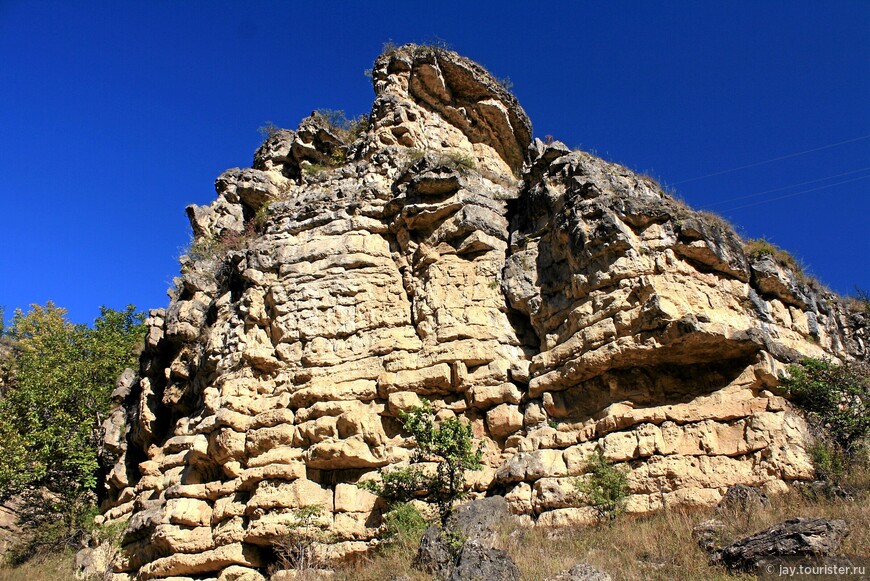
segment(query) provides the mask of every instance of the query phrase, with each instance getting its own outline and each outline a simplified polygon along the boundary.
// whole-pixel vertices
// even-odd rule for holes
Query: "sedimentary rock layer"
[[[276,130],[255,154],[253,168],[229,170],[216,179],[217,198],[210,206],[187,208],[195,237],[167,309],[151,310],[141,370],[123,375],[116,390],[117,412],[106,422],[107,446],[119,459],[109,476],[105,520],[129,519],[122,559],[116,563],[117,579],[228,578],[263,567],[273,557],[269,547],[295,524],[299,507],[317,505],[336,542],[319,547],[324,557],[341,560],[366,551],[379,534],[381,502],[354,483],[377,477],[377,469],[409,462],[414,449],[396,416],[428,398],[442,418],[463,417],[485,449],[484,468],[471,473],[467,485],[472,494],[502,493],[515,511],[544,526],[589,520],[592,510],[578,506],[574,486],[593,450],[630,467],[629,511],[644,512],[675,504],[713,505],[733,483],[753,484],[773,493],[812,475],[805,423],[777,390],[777,373],[803,355],[867,358],[865,321],[831,295],[767,256],[750,258],[729,225],[674,201],[649,179],[565,145],[532,139],[530,121],[514,97],[480,67],[448,50],[409,45],[379,56],[372,73],[376,99],[367,122],[343,126],[316,112],[294,131]]]

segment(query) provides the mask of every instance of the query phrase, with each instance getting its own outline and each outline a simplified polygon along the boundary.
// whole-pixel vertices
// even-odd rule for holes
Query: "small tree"
[[[600,449],[588,460],[589,477],[585,480],[577,478],[574,482],[575,488],[585,496],[587,503],[596,510],[600,520],[613,520],[623,512],[628,491],[628,483],[626,473],[610,464],[605,458]]]
[[[382,484],[363,483],[362,486],[393,502],[406,502],[412,498],[419,497],[434,503],[437,507],[442,528],[447,526],[456,501],[462,497],[466,470],[478,469],[481,465],[482,451],[479,446],[474,447],[471,426],[455,417],[437,423],[430,403],[423,400],[422,405],[414,407],[410,412],[400,413],[404,428],[411,433],[417,444],[415,462],[433,461],[437,463],[435,475],[428,475],[415,466],[381,472]]]
[[[292,511],[294,522],[289,525],[289,532],[275,541],[274,550],[278,560],[278,565],[283,569],[289,569],[302,571],[315,568],[320,564],[314,550],[316,544],[329,542],[332,538],[328,531],[328,526],[322,520],[323,506],[316,504],[302,506]]]

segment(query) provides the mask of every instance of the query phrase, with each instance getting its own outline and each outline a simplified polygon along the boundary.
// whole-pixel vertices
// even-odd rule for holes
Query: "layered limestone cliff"
[[[576,506],[573,482],[596,447],[612,462],[630,466],[630,511],[645,512],[676,504],[713,505],[730,485],[742,482],[781,492],[791,481],[812,478],[806,425],[776,389],[779,370],[803,356],[868,358],[865,319],[768,256],[750,259],[729,226],[675,202],[649,179],[580,151],[533,139],[529,120],[514,97],[478,65],[446,50],[409,45],[379,56],[372,73],[376,99],[367,123],[341,128],[315,113],[293,131],[275,131],[255,154],[253,168],[228,170],[216,180],[218,198],[209,206],[187,208],[196,238],[167,309],[151,311],[141,370],[123,375],[114,396],[120,405],[106,425],[106,445],[118,458],[109,476],[105,520],[129,519],[116,579],[228,578],[267,565],[271,546],[295,521],[294,508],[319,504],[337,542],[321,548],[323,555],[340,560],[368,550],[379,534],[381,504],[354,483],[377,476],[377,469],[409,461],[414,448],[396,415],[428,398],[443,418],[459,416],[470,422],[485,451],[484,466],[466,482],[472,494],[504,494],[513,510],[544,526],[588,521],[592,510]]]

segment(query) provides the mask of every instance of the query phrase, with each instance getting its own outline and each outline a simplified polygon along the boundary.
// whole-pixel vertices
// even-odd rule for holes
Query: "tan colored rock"
[[[152,578],[206,573],[218,571],[233,565],[239,565],[251,567],[258,567],[261,561],[260,555],[257,548],[240,544],[224,545],[209,551],[191,554],[178,553],[170,556],[157,559],[143,566],[139,572],[140,578],[147,580]]]
[[[587,507],[581,508],[567,508],[550,510],[540,514],[536,522],[537,527],[551,528],[572,527],[588,525],[596,523],[598,519],[597,515],[594,509]]]
[[[519,410],[518,406],[509,404],[503,404],[491,410],[486,414],[487,427],[492,435],[497,438],[502,438],[523,428],[523,415]]]
[[[207,525],[211,522],[212,510],[211,505],[207,502],[202,500],[185,498],[169,499],[166,503],[165,513],[166,518],[170,523],[182,525],[193,526]]]
[[[296,509],[312,505],[322,506],[323,510],[329,513],[333,512],[333,493],[315,482],[304,479],[299,479],[291,482],[280,480],[263,480],[255,485],[249,501],[247,503],[246,513],[251,514],[254,510],[285,509]]]
[[[490,386],[474,386],[468,391],[466,396],[471,407],[485,409],[502,403],[519,404],[522,398],[522,394],[518,387],[512,383],[502,383],[502,384]]]
[[[215,202],[187,210],[197,243],[210,246],[209,256],[182,258],[182,272],[167,310],[151,310],[140,370],[125,374],[112,398],[118,405],[106,423],[106,447],[120,458],[107,476],[106,522],[130,517],[130,542],[115,568],[132,579],[197,578],[256,581],[265,567],[253,545],[267,546],[300,526],[300,508],[321,506],[318,524],[336,536],[316,550],[325,562],[359,558],[374,546],[383,506],[375,496],[353,485],[416,459],[415,445],[400,416],[429,399],[439,422],[455,418],[469,425],[483,452],[483,467],[466,473],[465,489],[476,497],[503,491],[511,511],[544,527],[594,522],[594,510],[577,505],[575,481],[587,472],[590,457],[600,450],[609,461],[630,467],[627,511],[643,513],[679,505],[710,506],[734,483],[783,492],[790,481],[814,478],[807,425],[778,391],[779,374],[802,356],[867,359],[870,336],[865,319],[848,312],[834,295],[810,286],[781,264],[749,256],[730,228],[673,200],[649,179],[581,151],[531,138],[531,124],[514,97],[478,65],[441,48],[407,45],[379,56],[372,73],[376,99],[366,125],[351,133],[317,113],[305,119],[295,131],[278,130],[256,151],[253,169],[232,169],[217,178]]]
[[[222,570],[217,581],[266,581],[266,579],[258,570],[236,565],[234,565]]]
[[[335,486],[335,512],[350,512],[371,513],[378,501],[378,496],[355,485],[351,484],[340,483]]]

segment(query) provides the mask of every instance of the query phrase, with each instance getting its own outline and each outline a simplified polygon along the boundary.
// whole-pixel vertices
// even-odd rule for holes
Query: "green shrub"
[[[359,487],[374,493],[392,503],[406,503],[427,490],[431,486],[430,479],[417,467],[409,466],[406,467],[380,471],[381,482],[371,480],[359,483]]]
[[[345,143],[350,143],[354,141],[370,127],[370,121],[368,116],[363,114],[356,117],[348,118],[346,114],[343,110],[322,109],[315,110],[315,115],[321,118],[329,128],[332,131]]]
[[[628,483],[625,471],[612,466],[605,458],[599,449],[589,460],[587,464],[589,475],[587,479],[575,479],[574,484],[578,491],[584,495],[587,503],[597,511],[600,520],[613,520],[623,512],[628,492]]]
[[[262,139],[267,139],[273,136],[282,129],[276,125],[271,121],[267,121],[257,129],[258,133],[264,138]]]
[[[407,502],[400,502],[393,505],[390,511],[384,515],[384,521],[387,538],[400,542],[408,540],[412,542],[418,541],[429,524],[424,517],[414,505]]]
[[[820,439],[808,448],[818,478],[827,481],[834,483],[838,483],[843,480],[847,472],[846,468],[847,464],[843,451],[837,446],[826,440]]]
[[[437,508],[442,527],[447,527],[455,502],[463,496],[466,470],[479,468],[482,454],[480,447],[473,444],[471,426],[455,417],[437,423],[430,403],[424,400],[420,406],[416,406],[409,412],[401,412],[399,416],[403,423],[404,429],[411,433],[417,444],[415,462],[433,461],[438,464],[434,475],[426,475],[416,466],[380,472],[382,483],[360,483],[361,487],[370,490],[392,502],[405,502],[415,497],[434,503]]]
[[[462,173],[468,173],[476,169],[476,165],[474,160],[470,155],[456,152],[451,152],[441,156],[440,163],[444,164]]]
[[[514,84],[510,77],[494,77],[497,83],[502,86],[505,90],[510,91],[514,86]]]
[[[437,463],[436,473],[428,483],[428,490],[426,496],[436,504],[442,526],[446,526],[451,517],[454,503],[464,495],[465,470],[478,469],[481,465],[482,450],[480,446],[474,447],[471,425],[466,423],[455,417],[436,423],[434,412],[429,402],[424,401],[421,406],[417,406],[407,413],[400,413],[404,428],[412,434],[417,444],[417,461],[433,461]]]
[[[830,361],[811,358],[805,358],[800,365],[788,366],[788,375],[780,378],[783,386],[794,403],[805,410],[816,428],[822,435],[839,448],[847,458],[854,458],[865,442],[870,430],[870,372],[865,364],[858,363],[834,364]]]
[[[863,313],[865,316],[870,317],[870,291],[855,286],[856,294],[854,297],[850,297],[846,299],[846,307],[853,311]]]

